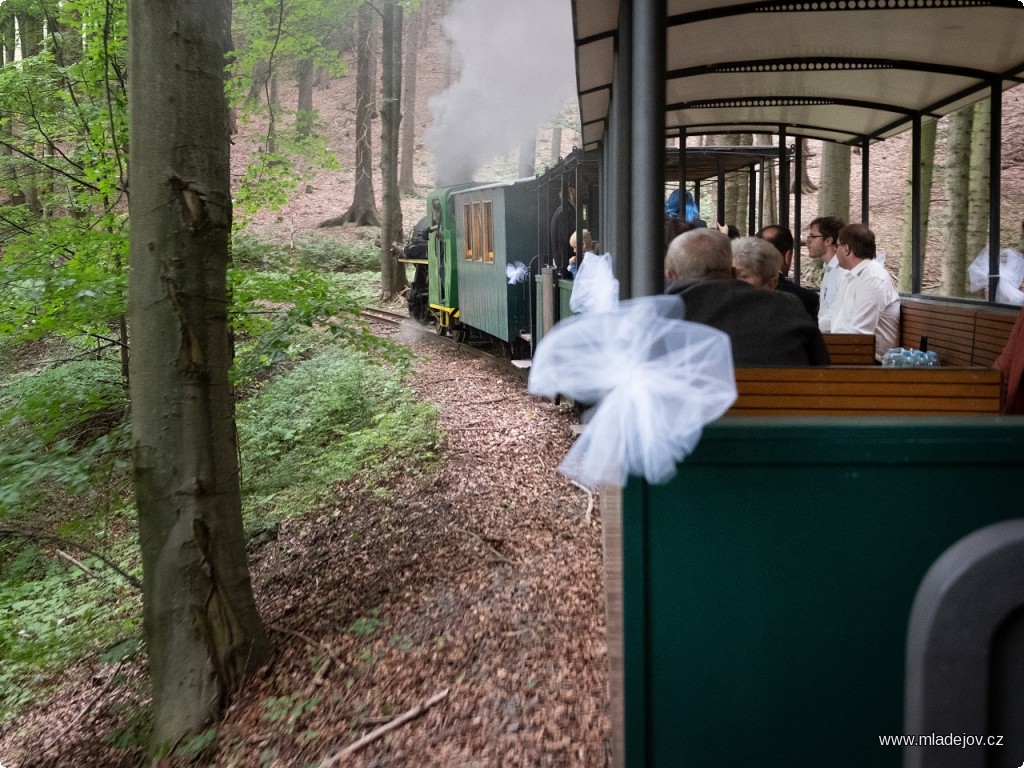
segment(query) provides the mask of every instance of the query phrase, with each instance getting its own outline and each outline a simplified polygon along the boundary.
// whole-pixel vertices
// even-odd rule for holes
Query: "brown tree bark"
[[[224,78],[231,14],[230,0],[131,0],[129,10],[129,89],[132,162],[129,318],[132,333],[131,384],[133,463],[143,567],[144,632],[152,684],[152,753],[161,755],[218,716],[241,681],[264,661],[270,647],[255,607],[246,559],[232,393],[228,373],[232,358],[227,312],[227,276],[231,214],[228,115]]]
[[[297,105],[296,126],[298,134],[303,137],[311,136],[313,125],[313,97],[314,69],[312,59],[304,58],[298,62],[297,73]]]
[[[375,81],[376,59],[373,48],[374,8],[370,3],[364,3],[359,10],[357,20],[357,39],[356,112],[355,183],[352,203],[343,214],[320,223],[320,227],[338,226],[350,223],[359,226],[380,226],[373,183],[373,164],[371,131],[375,100]]]
[[[401,115],[402,47],[402,8],[396,0],[385,0],[383,5],[382,46],[382,135],[381,166],[383,190],[383,211],[381,227],[381,246],[382,298],[390,299],[408,285],[406,277],[397,260],[396,242],[399,246],[403,239],[401,202],[398,181],[399,139]]]
[[[401,126],[401,154],[399,188],[401,194],[415,197],[418,193],[414,176],[415,150],[417,52],[421,47],[417,43],[423,25],[421,21],[423,10],[410,13],[405,33],[406,46],[402,76],[403,82],[402,102],[404,109]]]

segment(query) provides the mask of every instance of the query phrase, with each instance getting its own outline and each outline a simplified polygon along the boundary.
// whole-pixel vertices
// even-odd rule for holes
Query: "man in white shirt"
[[[844,225],[843,221],[835,217],[827,216],[814,219],[809,226],[809,231],[806,237],[809,257],[822,261],[823,273],[819,296],[819,306],[817,316],[819,320],[827,313],[828,309],[834,302],[847,271],[840,266],[836,254],[836,248],[839,232]]]
[[[874,233],[864,225],[855,223],[844,226],[839,232],[836,254],[840,266],[848,272],[840,287],[834,303],[819,320],[819,328],[824,333],[855,333],[875,335],[875,358],[880,361],[885,352],[897,344],[899,336],[900,300],[891,275],[875,261],[876,249]]]

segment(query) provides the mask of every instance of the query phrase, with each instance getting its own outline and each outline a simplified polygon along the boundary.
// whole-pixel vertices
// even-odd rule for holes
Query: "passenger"
[[[578,268],[578,264],[582,262],[582,257],[577,258],[576,243],[576,231],[569,236],[569,245],[573,256],[569,257],[568,270],[574,277]],[[583,251],[584,256],[588,253],[594,253],[595,245],[588,229],[582,229]]]
[[[569,260],[568,239],[570,234],[576,230],[576,193],[575,182],[570,179],[567,187],[568,205],[562,202],[552,216],[549,229],[550,257],[551,264],[556,267],[567,277],[572,277],[568,269]]]
[[[679,235],[696,228],[696,224],[689,221],[685,221],[677,217],[665,215],[665,248],[667,249],[672,240]]]
[[[735,225],[731,225],[719,224],[718,227],[719,231],[727,235],[731,241],[740,238],[740,233],[738,229]]]
[[[731,340],[734,365],[739,367],[828,365],[829,359],[821,334],[794,297],[777,291],[761,290],[737,279],[732,266],[732,250],[728,236],[711,228],[701,228],[682,234],[671,243],[665,261],[665,275],[669,283],[666,293],[679,295],[685,306],[685,319],[709,325],[727,333]]]
[[[995,361],[992,366],[1002,371],[1005,388],[1005,394],[1002,412],[1006,414],[1015,415],[1024,414],[1024,309],[1022,309],[1017,318],[1007,342],[999,357]],[[1024,231],[1024,223],[1021,230]]]
[[[768,241],[758,237],[743,237],[731,241],[732,257],[732,265],[736,278],[757,288],[773,291],[776,287],[779,279],[782,257],[777,248]]]
[[[782,257],[782,262],[777,282],[777,289],[795,295],[801,302],[811,318],[816,321],[818,317],[819,301],[818,293],[798,285],[788,277],[791,269],[794,251],[794,238],[792,232],[788,228],[774,224],[763,227],[756,235],[770,242],[780,253]]]
[[[880,361],[885,352],[897,344],[899,337],[900,300],[892,278],[884,268],[875,261],[876,249],[874,233],[863,224],[855,223],[844,226],[838,234],[837,257],[840,266],[849,271],[840,287],[835,301],[818,321],[821,332],[875,334],[875,359]]]
[[[808,255],[813,259],[821,261],[823,268],[819,299],[818,320],[822,317],[834,302],[846,274],[847,270],[840,266],[836,253],[839,232],[844,225],[843,221],[835,217],[826,216],[817,218],[811,221],[807,238]]]

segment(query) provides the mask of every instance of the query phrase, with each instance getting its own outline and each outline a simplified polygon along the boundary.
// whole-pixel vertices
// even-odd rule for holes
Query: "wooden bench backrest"
[[[855,334],[841,334],[825,333],[823,338],[827,347],[832,365],[873,365],[875,361],[875,335]]]
[[[1001,375],[998,370],[982,368],[896,369],[877,367],[829,366],[800,368],[739,368],[735,370],[738,398],[726,416],[773,416],[792,415],[839,416],[996,414],[1000,413]]]
[[[901,297],[901,329],[900,344],[905,347],[920,348],[921,337],[928,336],[928,349],[938,352],[941,365],[958,367],[977,366],[990,367],[1005,345],[1015,320],[1020,310],[962,304],[911,297]]]

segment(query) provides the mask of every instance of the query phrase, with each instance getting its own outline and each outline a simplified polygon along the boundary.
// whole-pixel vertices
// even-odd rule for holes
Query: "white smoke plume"
[[[433,119],[424,139],[433,156],[438,184],[448,184],[472,180],[474,172],[489,160],[519,146],[521,140],[558,115],[566,101],[575,94],[574,48],[570,0],[456,0],[443,26],[460,64],[459,80],[429,102]]]

